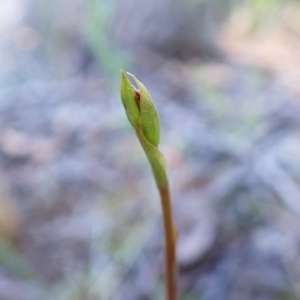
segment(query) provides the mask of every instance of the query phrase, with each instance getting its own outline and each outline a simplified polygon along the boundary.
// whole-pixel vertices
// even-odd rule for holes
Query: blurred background
[[[119,98],[120,68],[134,74],[147,86],[160,112],[162,127],[161,149],[167,160],[176,222],[179,234],[178,251],[180,300],[246,300],[250,299],[279,300],[300,299],[300,17],[300,2],[295,0],[157,0],[148,1],[127,0],[0,0],[0,300],[83,300],[129,300],[164,299],[163,272],[163,237],[159,199],[147,160],[128,122]]]

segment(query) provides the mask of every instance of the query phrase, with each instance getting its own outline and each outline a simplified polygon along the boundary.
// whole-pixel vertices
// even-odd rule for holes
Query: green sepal
[[[137,123],[140,116],[141,115],[139,107],[135,99],[135,94],[133,88],[133,87],[130,82],[126,76],[124,71],[122,69],[121,72],[122,76],[121,83],[121,99],[126,112],[128,118],[130,122],[134,129],[136,129]]]

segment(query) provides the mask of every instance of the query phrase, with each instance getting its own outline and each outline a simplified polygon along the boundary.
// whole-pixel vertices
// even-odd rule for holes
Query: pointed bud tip
[[[124,70],[122,69],[120,69],[120,72],[122,77],[122,81],[126,78],[127,80],[127,77]]]

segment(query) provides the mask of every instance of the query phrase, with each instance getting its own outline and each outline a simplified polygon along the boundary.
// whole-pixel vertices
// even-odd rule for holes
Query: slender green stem
[[[172,217],[172,209],[171,205],[169,189],[168,188],[159,188],[159,190],[163,215],[163,219],[165,236],[165,270],[166,292],[166,298],[169,300],[175,300],[177,295],[176,286],[177,269],[176,266],[176,231]]]

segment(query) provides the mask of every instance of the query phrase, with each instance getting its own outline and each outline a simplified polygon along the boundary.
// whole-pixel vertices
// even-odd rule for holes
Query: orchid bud
[[[133,75],[128,73],[134,80],[136,84],[138,89],[136,89],[131,85],[124,72],[122,70],[121,94],[121,98],[127,114],[129,120],[136,131],[139,120],[140,121],[142,132],[145,137],[150,143],[156,147],[158,146],[160,138],[160,121],[158,113],[150,94],[147,90],[145,86]]]

